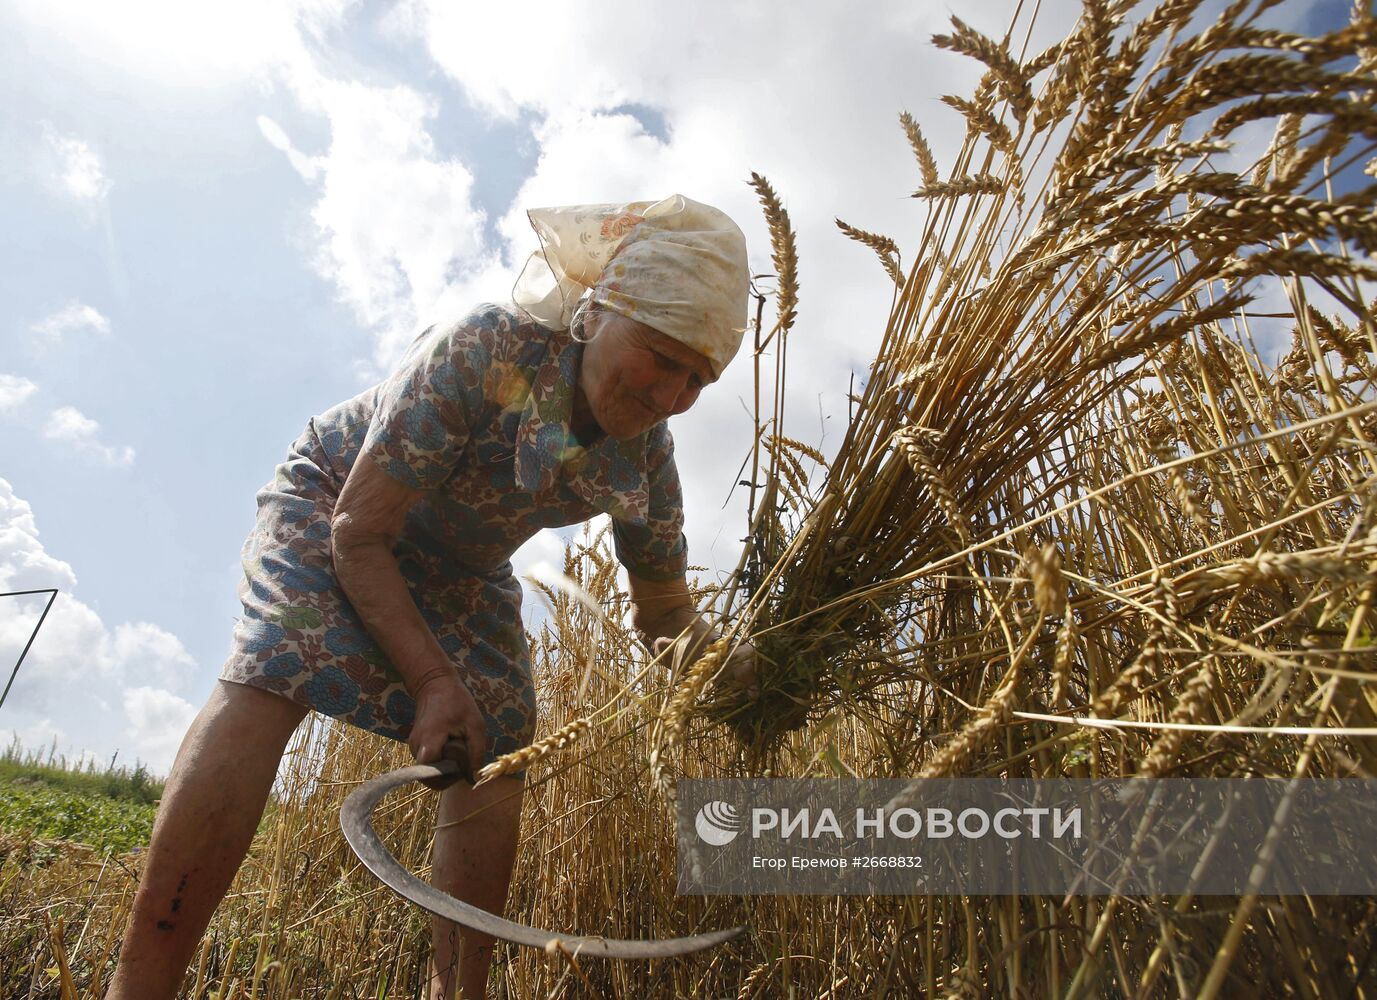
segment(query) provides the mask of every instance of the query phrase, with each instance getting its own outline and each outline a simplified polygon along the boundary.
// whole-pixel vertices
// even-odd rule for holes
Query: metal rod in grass
[[[747,503],[748,542],[742,553],[735,572],[729,577],[730,588],[723,601],[723,611],[729,613],[735,598],[740,578],[750,556],[749,540],[754,537],[757,491],[762,487],[758,484],[760,449],[762,427],[759,419],[761,386],[761,369],[760,358],[763,350],[762,337],[763,313],[766,298],[764,294],[756,293],[756,310],[752,326],[754,347],[752,358],[753,382],[753,397],[751,414],[754,425],[752,445],[749,458],[750,466]],[[732,489],[741,483],[734,483]]]
[[[35,627],[23,648],[3,690],[0,694],[0,706],[3,706],[19,670],[50,610],[59,592],[56,588],[13,592],[0,593],[0,597],[15,597],[42,594],[48,594],[48,599]]]

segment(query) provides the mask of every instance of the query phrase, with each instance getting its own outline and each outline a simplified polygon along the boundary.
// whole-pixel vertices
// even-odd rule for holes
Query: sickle
[[[730,941],[746,930],[744,926],[687,937],[641,941],[565,935],[512,922],[467,904],[420,880],[400,865],[382,843],[372,825],[372,812],[386,793],[411,781],[451,778],[462,773],[460,765],[452,760],[440,760],[435,764],[415,765],[395,770],[365,782],[348,796],[341,807],[340,820],[345,839],[365,866],[385,884],[406,899],[439,916],[509,942],[539,948],[561,948],[576,954],[626,959],[675,957]]]

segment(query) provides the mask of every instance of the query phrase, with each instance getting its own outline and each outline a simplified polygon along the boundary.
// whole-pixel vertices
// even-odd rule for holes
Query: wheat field
[[[800,288],[789,214],[766,179],[753,178],[772,236],[776,280],[754,329],[757,419],[747,544],[735,574],[698,591],[727,638],[696,664],[650,661],[634,639],[606,534],[590,529],[568,550],[564,570],[585,596],[544,588],[550,619],[530,640],[540,693],[541,740],[491,771],[529,765],[522,841],[508,917],[561,931],[644,939],[746,924],[749,933],[725,947],[672,961],[614,963],[500,946],[493,981],[498,997],[1361,997],[1377,995],[1377,904],[1365,897],[681,897],[674,894],[673,790],[680,776],[1373,777],[1377,770],[1372,607],[1377,585],[1377,336],[1370,307],[1377,242],[1377,20],[1363,2],[1336,31],[1309,37],[1265,27],[1269,0],[1235,0],[1214,16],[1198,0],[1086,1],[1069,35],[1030,52],[1031,13],[994,39],[959,21],[933,43],[979,61],[984,76],[973,95],[945,99],[967,132],[954,163],[939,165],[917,119],[901,109],[894,150],[909,149],[926,221],[920,232],[884,234],[885,220],[837,221],[842,233],[872,251],[893,285],[890,320],[839,447],[826,455],[782,426],[789,337],[808,336],[807,301],[828,288]],[[338,835],[338,803],[362,779],[409,762],[404,747],[319,722],[295,738],[268,818],[190,973],[187,996],[274,998],[419,996],[427,955],[426,920],[365,873]],[[0,992],[7,996],[99,997],[137,877],[139,859],[9,838],[0,845]],[[434,796],[421,789],[388,800],[378,825],[404,864],[425,873]],[[759,693],[753,697],[715,677],[730,645],[748,639],[760,650]]]

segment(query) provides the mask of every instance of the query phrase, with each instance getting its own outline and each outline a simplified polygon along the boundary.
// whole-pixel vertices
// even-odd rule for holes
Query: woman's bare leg
[[[288,739],[308,710],[283,697],[240,684],[219,682],[184,738],[166,784],[118,962],[106,1000],[170,1000],[176,995],[191,959],[209,921],[242,862],[256,830]]]
[[[433,857],[432,883],[438,888],[470,904],[501,916],[504,910],[518,844],[523,781],[501,778],[476,789],[462,782],[443,792],[439,807]],[[484,1000],[494,941],[491,937],[438,918],[432,918],[433,947],[430,1000],[451,1000],[457,982],[464,1000]]]

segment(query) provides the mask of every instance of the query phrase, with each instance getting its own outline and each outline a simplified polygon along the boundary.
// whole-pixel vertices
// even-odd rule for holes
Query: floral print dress
[[[611,515],[616,557],[643,579],[670,580],[686,571],[681,492],[668,427],[663,423],[624,443],[602,435],[583,447],[569,429],[582,346],[565,331],[551,331],[510,308],[487,305],[452,326],[429,328],[414,341],[398,369],[386,381],[312,418],[271,481],[257,493],[258,519],[241,552],[244,575],[238,592],[244,607],[220,678],[280,694],[312,709],[400,741],[408,737],[416,706],[396,670],[374,642],[334,577],[329,526],[343,482],[360,454],[367,453],[396,481],[427,494],[412,507],[394,550],[403,578],[423,618],[453,662],[487,720],[490,760],[529,743],[534,730],[536,703],[520,607],[522,593],[509,561],[516,548],[541,529],[579,523],[601,512]]]

